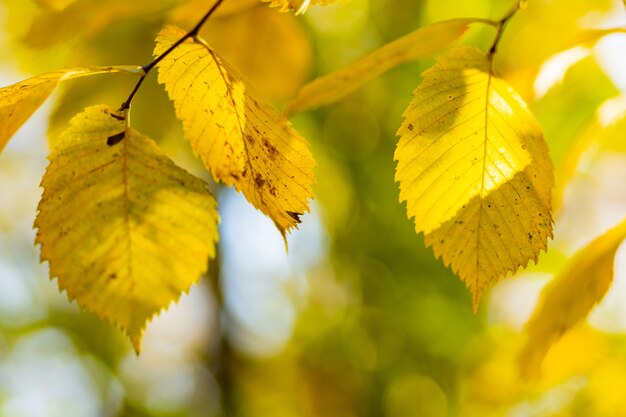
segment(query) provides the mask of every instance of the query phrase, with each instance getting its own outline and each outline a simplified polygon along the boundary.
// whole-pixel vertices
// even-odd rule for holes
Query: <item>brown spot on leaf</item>
[[[255,179],[254,177],[255,184],[257,188],[260,188],[264,186],[266,181],[263,178],[260,174],[256,174]]]
[[[276,148],[265,138],[264,137],[263,142],[264,147],[268,150],[269,157],[271,160],[275,160],[278,156],[278,152]]]
[[[409,131],[413,131],[414,129],[414,128],[413,124],[409,124],[407,127]]]
[[[114,135],[107,138],[107,145],[109,146],[113,146],[117,144],[122,141],[125,137],[125,131],[119,133]]]
[[[298,213],[289,211],[287,211],[287,213],[291,218],[295,220],[296,223],[301,223],[300,215],[301,217],[302,215],[302,213]]]

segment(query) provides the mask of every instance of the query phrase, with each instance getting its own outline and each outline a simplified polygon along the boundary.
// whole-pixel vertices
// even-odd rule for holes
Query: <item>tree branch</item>
[[[213,14],[220,7],[224,0],[217,0],[213,6],[209,10],[195,26],[180,39],[164,52],[149,64],[142,67],[143,74],[135,86],[128,98],[122,104],[119,110],[124,111],[129,110],[131,105],[132,101],[149,73],[152,69],[166,57],[175,49],[188,39],[197,37],[200,30]]]
[[[489,55],[490,59],[492,59],[496,52],[503,33],[508,23],[518,11],[525,7],[526,3],[526,0],[517,0],[515,4],[501,20],[497,22],[496,29],[496,35],[491,47],[490,46]]]

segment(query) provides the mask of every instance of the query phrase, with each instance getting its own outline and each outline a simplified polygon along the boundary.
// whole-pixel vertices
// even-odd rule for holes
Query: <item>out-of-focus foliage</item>
[[[452,46],[466,31],[474,19],[454,19],[448,21],[440,22],[421,28],[408,35],[389,43],[355,62],[335,72],[319,78],[304,86],[290,102],[285,110],[286,114],[291,115],[305,111],[315,109],[323,105],[332,104],[372,80],[403,63],[427,58]]]
[[[540,363],[552,343],[581,320],[588,315],[591,310],[605,295],[613,281],[615,257],[617,250],[626,237],[626,221],[623,221],[614,228],[591,242],[584,248],[574,255],[567,267],[551,283],[546,289],[537,308],[528,323],[527,328],[529,339],[522,354],[522,369],[528,374],[532,374],[537,371]]]
[[[39,266],[32,225],[40,192],[37,187],[46,165],[46,143],[55,144],[73,116],[97,102],[118,108],[137,80],[122,73],[67,81],[0,154],[0,412],[0,416],[292,416],[572,416],[617,417],[625,415],[626,345],[624,250],[616,250],[612,288],[595,309],[550,346],[534,380],[523,382],[519,356],[527,340],[524,328],[546,283],[572,269],[576,251],[619,223],[626,213],[626,175],[618,97],[624,90],[624,34],[625,14],[620,0],[533,0],[508,23],[495,56],[494,73],[510,84],[529,105],[543,131],[554,162],[557,188],[562,197],[555,219],[554,240],[537,265],[499,283],[487,293],[477,316],[472,313],[466,288],[425,247],[405,213],[394,178],[395,135],[422,72],[434,64],[432,58],[400,65],[327,107],[294,117],[294,126],[309,140],[317,162],[315,201],[296,233],[289,236],[289,256],[271,221],[248,207],[232,192],[213,186],[223,218],[218,259],[209,266],[209,275],[147,329],[141,357],[137,357],[117,331],[75,307],[47,281],[48,266]],[[416,0],[353,0],[321,7],[311,4],[304,16],[280,12],[256,0],[227,0],[201,33],[213,49],[241,71],[247,80],[279,108],[304,83],[337,70],[394,40],[430,24],[454,18],[500,19],[512,5],[510,0],[451,2]],[[3,0],[0,4],[0,86],[10,85],[30,76],[67,67],[138,65],[151,63],[154,37],[167,22],[189,29],[208,8],[204,0],[155,2]],[[210,175],[193,155],[167,95],[151,73],[132,105],[132,127],[155,140],[177,164],[210,182]],[[488,50],[494,35],[491,26],[474,23],[460,42]],[[241,44],[257,45],[260,39],[277,42],[263,51],[258,45],[242,57]],[[181,246],[175,255],[187,256]]]
[[[298,14],[302,14],[306,12],[311,5],[327,5],[342,0],[261,0],[270,3],[270,7],[278,7],[282,12],[289,11],[294,11]]]

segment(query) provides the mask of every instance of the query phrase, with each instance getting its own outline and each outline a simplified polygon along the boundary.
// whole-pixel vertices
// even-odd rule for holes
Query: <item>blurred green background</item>
[[[13,139],[0,157],[0,417],[182,416],[467,417],[626,416],[626,301],[625,251],[619,251],[613,288],[588,321],[576,327],[549,351],[538,380],[522,381],[517,356],[525,337],[522,330],[537,301],[541,288],[566,265],[573,251],[626,216],[626,156],[623,148],[595,149],[565,189],[563,208],[557,213],[555,240],[536,266],[502,281],[489,292],[475,315],[465,285],[427,251],[399,199],[394,177],[395,133],[422,72],[435,60],[405,64],[331,106],[293,118],[294,125],[310,142],[318,164],[316,198],[300,229],[289,236],[289,255],[275,226],[232,190],[216,187],[222,219],[219,259],[211,262],[209,276],[149,326],[139,358],[116,329],[71,305],[48,278],[47,265],[40,265],[32,227],[49,144],[81,108],[95,104],[120,105],[136,80],[121,74],[73,81],[61,89]],[[354,0],[331,6],[311,8],[305,16],[281,14],[253,1],[225,0],[224,10],[202,30],[212,46],[233,63],[280,109],[305,81],[337,69],[373,49],[426,24],[454,17],[500,18],[511,6],[511,0]],[[626,35],[615,34],[557,56],[583,29],[625,26],[626,16],[622,2],[606,0],[532,0],[507,26],[496,61],[496,70],[526,98],[544,130],[558,174],[572,145],[596,116],[607,126],[624,119],[626,82]],[[149,63],[156,31],[168,21],[189,29],[211,4],[211,0],[63,1],[1,0],[0,5],[0,86],[58,67]],[[132,125],[157,141],[181,166],[210,181],[209,176],[191,154],[165,94],[152,75],[134,102]],[[488,48],[494,29],[476,24],[461,42]],[[613,135],[625,138],[623,128]]]

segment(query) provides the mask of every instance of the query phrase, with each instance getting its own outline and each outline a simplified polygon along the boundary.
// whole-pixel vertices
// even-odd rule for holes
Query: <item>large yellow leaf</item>
[[[298,14],[304,14],[308,9],[312,5],[328,5],[334,3],[340,2],[346,0],[260,0],[268,3],[270,7],[279,7],[281,12],[294,11]]]
[[[97,74],[121,71],[136,72],[141,70],[137,67],[96,67],[92,68],[84,68],[64,69],[40,75],[0,89],[0,153],[9,140],[16,132],[53,92],[60,82],[68,79]]]
[[[492,74],[491,63],[487,55],[477,48],[468,46],[451,50],[439,58],[437,64],[423,74],[424,80],[414,93],[414,98],[404,115],[405,121],[398,133],[400,139],[395,155],[397,162],[396,179],[400,184],[400,199],[407,202],[408,217],[415,217],[416,232],[424,232],[426,245],[433,247],[436,255],[462,279],[472,292],[475,309],[486,287],[506,274],[526,265],[529,259],[536,259],[552,234],[552,222],[550,210],[550,192],[553,185],[552,167],[547,148],[540,129],[524,103],[507,83]]]
[[[127,126],[124,115],[104,106],[93,106],[74,118],[69,129],[62,135],[50,157],[50,162],[42,181],[44,191],[36,221],[37,241],[42,247],[41,259],[49,261],[51,278],[58,277],[59,288],[66,291],[70,300],[76,300],[82,307],[119,326],[128,334],[135,348],[139,352],[142,333],[148,320],[190,288],[206,270],[208,259],[214,257],[218,218],[215,201],[202,181],[176,166],[153,141]]]
[[[406,62],[430,57],[452,46],[465,32],[471,23],[477,19],[453,19],[428,25],[383,46],[351,64],[336,71],[316,79],[304,86],[286,107],[285,114],[290,115],[309,110],[338,101],[361,86],[401,64]]]
[[[544,289],[540,301],[526,327],[528,338],[520,357],[522,369],[526,376],[532,376],[537,374],[542,361],[550,347],[554,343],[566,332],[587,316],[596,304],[600,302],[607,292],[613,280],[614,272],[614,260],[616,252],[626,237],[626,219],[619,224],[594,240],[575,254],[570,262],[558,276]]]
[[[291,126],[285,118],[268,104],[223,60],[201,40],[187,41],[177,48],[159,64],[159,81],[164,84],[175,105],[177,115],[183,122],[184,131],[195,152],[217,179],[234,186],[245,195],[249,202],[271,218],[283,235],[298,224],[300,215],[309,210],[308,198],[312,198],[313,168],[315,164],[307,143]],[[159,55],[185,34],[183,30],[170,26],[162,30],[157,39],[155,54]]]

